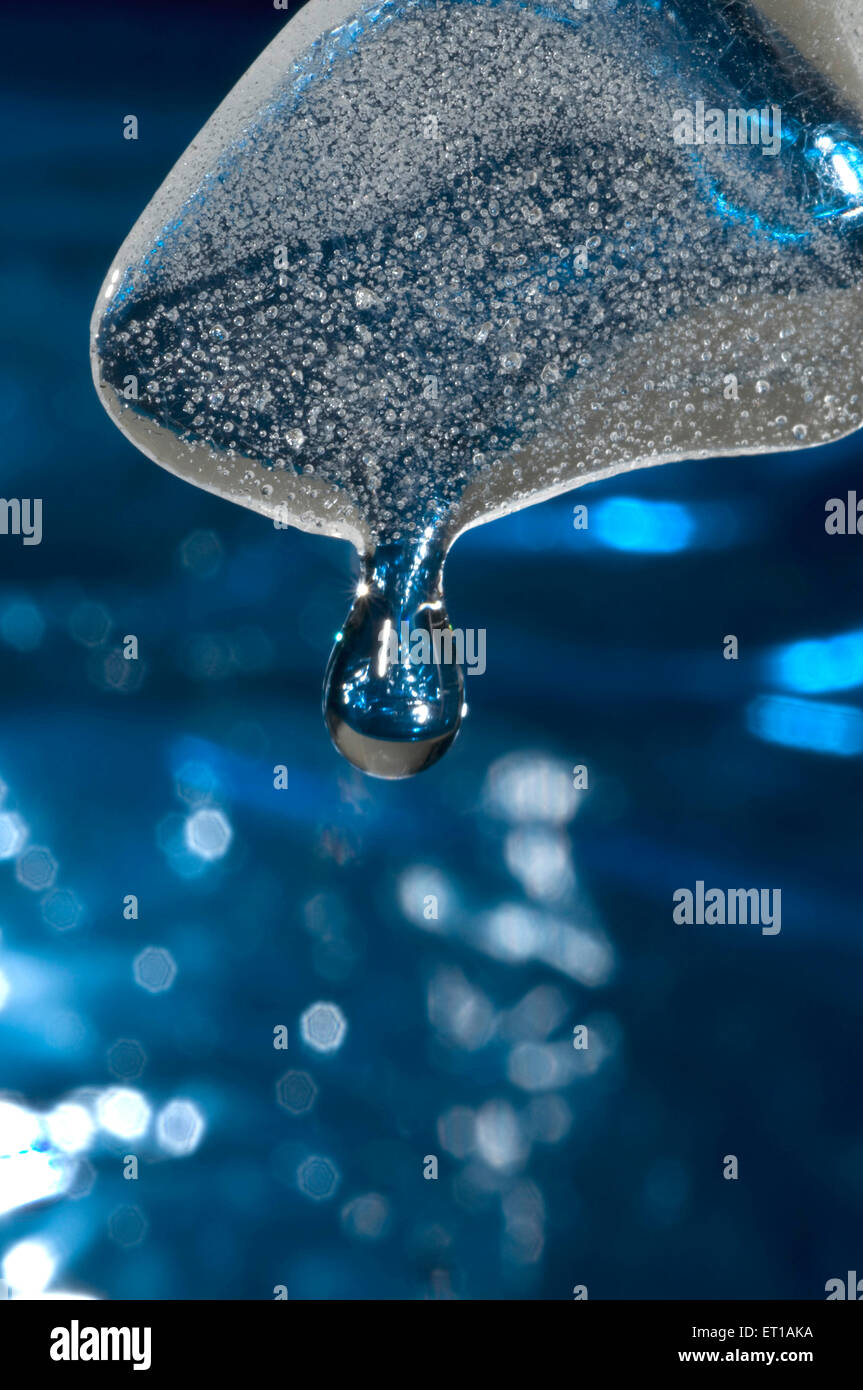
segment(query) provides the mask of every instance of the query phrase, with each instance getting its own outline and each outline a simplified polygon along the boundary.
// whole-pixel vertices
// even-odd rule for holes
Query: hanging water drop
[[[372,775],[392,779],[410,776],[434,764],[448,750],[461,724],[464,689],[463,673],[445,640],[449,626],[441,586],[442,558],[439,553],[397,545],[384,545],[365,564],[353,607],[330,657],[324,689],[324,715],[334,744],[355,766]]]

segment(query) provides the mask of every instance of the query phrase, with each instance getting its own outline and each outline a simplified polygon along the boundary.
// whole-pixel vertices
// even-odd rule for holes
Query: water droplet
[[[452,658],[454,644],[446,640],[448,622],[441,589],[441,555],[425,547],[385,546],[366,562],[355,602],[331,654],[325,683],[324,714],[334,744],[355,766],[374,776],[390,779],[408,777],[433,765],[448,750],[461,724],[464,684],[462,671]]]

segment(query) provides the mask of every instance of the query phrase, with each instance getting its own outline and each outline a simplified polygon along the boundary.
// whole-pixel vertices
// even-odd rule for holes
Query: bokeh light
[[[347,1030],[347,1022],[341,1010],[335,1003],[317,1002],[305,1010],[300,1020],[301,1035],[306,1045],[316,1052],[327,1054],[338,1051],[343,1044]]]
[[[98,1120],[101,1127],[114,1136],[124,1139],[139,1138],[145,1134],[149,1126],[151,1115],[150,1107],[141,1092],[128,1088],[112,1088],[99,1098],[97,1109]]]
[[[84,1105],[73,1102],[63,1102],[48,1112],[45,1118],[46,1129],[53,1145],[59,1150],[65,1153],[81,1153],[89,1147],[95,1131],[95,1126],[90,1112]]]
[[[10,859],[16,857],[25,843],[28,835],[28,829],[21,817],[14,813],[4,811],[0,816],[0,860]]]
[[[751,702],[746,711],[746,720],[749,730],[759,739],[789,748],[842,757],[855,757],[863,754],[863,712],[856,707],[776,695],[762,695]]]
[[[291,1070],[279,1079],[276,1086],[278,1104],[284,1109],[295,1115],[305,1114],[312,1108],[317,1097],[317,1089],[313,1080],[305,1071]]]
[[[158,1114],[156,1128],[158,1142],[164,1151],[176,1157],[187,1156],[195,1152],[202,1140],[205,1128],[203,1116],[197,1106],[189,1100],[175,1099],[168,1103]]]
[[[231,826],[224,813],[216,808],[208,807],[194,811],[185,822],[185,841],[189,850],[203,860],[210,861],[222,858],[227,852],[233,837]]]
[[[337,1166],[328,1158],[317,1156],[310,1156],[300,1164],[297,1174],[297,1185],[303,1195],[317,1201],[329,1200],[335,1193],[340,1181],[340,1176]]]
[[[170,989],[177,974],[177,966],[170,952],[166,948],[151,946],[142,951],[134,960],[133,967],[135,982],[149,993],[161,993]]]
[[[3,1277],[14,1292],[25,1295],[40,1294],[47,1287],[54,1275],[56,1266],[55,1258],[47,1246],[40,1241],[28,1240],[14,1245],[4,1257],[2,1265]]]

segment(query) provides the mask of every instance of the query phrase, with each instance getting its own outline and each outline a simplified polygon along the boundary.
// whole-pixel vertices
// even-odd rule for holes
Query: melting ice
[[[807,22],[784,0],[729,4],[714,0],[595,0],[533,5],[507,0],[405,0],[348,13],[348,5],[313,0],[256,62],[164,184],[119,252],[93,317],[94,373],[103,400],[116,422],[149,456],[191,481],[279,520],[351,539],[364,558],[358,597],[328,671],[327,721],[336,743],[365,770],[395,777],[428,765],[450,745],[461,717],[463,684],[458,670],[375,667],[382,625],[445,626],[441,572],[447,549],[465,528],[622,468],[677,459],[794,448],[830,441],[860,426],[863,349],[859,337],[863,211],[863,35],[843,0],[822,4]]]

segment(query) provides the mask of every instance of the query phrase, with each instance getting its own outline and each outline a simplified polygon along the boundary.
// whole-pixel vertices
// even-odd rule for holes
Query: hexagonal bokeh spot
[[[185,822],[184,833],[186,847],[200,858],[209,861],[221,858],[226,854],[233,838],[233,831],[227,818],[222,811],[214,807],[204,807],[192,813]]]
[[[317,1052],[328,1053],[336,1051],[341,1046],[347,1031],[347,1022],[341,1010],[336,1004],[328,1002],[317,1002],[309,1007],[303,1014],[300,1020],[301,1035],[305,1043]]]
[[[41,644],[45,631],[45,621],[38,606],[29,600],[11,601],[5,606],[0,623],[0,635],[5,642],[16,650],[23,653],[35,651]]]
[[[340,1182],[340,1175],[335,1165],[330,1159],[319,1156],[310,1156],[300,1166],[297,1172],[297,1182],[299,1189],[305,1196],[317,1201],[327,1200],[333,1196]]]
[[[108,1229],[110,1239],[119,1245],[126,1248],[132,1247],[141,1243],[147,1231],[147,1224],[146,1219],[140,1209],[131,1205],[125,1205],[115,1209],[109,1218]]]
[[[224,554],[222,543],[217,533],[211,530],[199,529],[190,533],[178,546],[178,557],[182,567],[199,578],[211,578],[216,574],[222,565]]]
[[[308,1112],[312,1107],[317,1097],[317,1088],[311,1077],[305,1072],[291,1069],[276,1084],[277,1101],[280,1106],[294,1115],[298,1115]]]
[[[33,891],[43,891],[52,887],[55,881],[58,869],[57,862],[47,848],[40,846],[31,846],[20,855],[16,864],[16,878],[21,885]]]
[[[76,895],[71,890],[57,888],[47,894],[41,904],[42,917],[48,926],[57,931],[66,931],[77,927],[83,918],[83,907]]]
[[[210,764],[198,759],[188,759],[182,765],[176,775],[175,782],[175,790],[178,797],[189,806],[197,806],[210,800],[218,794],[220,784],[216,773]]]
[[[113,1087],[105,1091],[98,1099],[96,1110],[99,1125],[110,1134],[124,1140],[140,1139],[148,1130],[151,1118],[151,1108],[144,1095],[140,1091],[127,1087]]]
[[[384,1234],[390,1218],[389,1202],[380,1194],[371,1192],[357,1196],[343,1207],[341,1213],[342,1224],[345,1231],[356,1239],[366,1241],[373,1241],[378,1239]]]
[[[89,1196],[95,1185],[97,1175],[94,1165],[88,1160],[84,1158],[77,1158],[70,1166],[69,1176],[63,1191],[64,1197],[74,1200],[79,1200]]]
[[[177,972],[177,967],[170,952],[164,948],[152,946],[146,948],[134,960],[134,977],[137,984],[151,993],[163,992],[169,989],[173,983]]]
[[[176,1157],[188,1155],[196,1150],[204,1133],[204,1120],[197,1106],[189,1100],[175,1099],[168,1103],[159,1114],[157,1121],[157,1136],[162,1149]]]
[[[137,1041],[128,1039],[119,1039],[110,1048],[108,1054],[108,1067],[111,1073],[119,1079],[128,1080],[136,1079],[141,1076],[146,1065],[147,1057],[141,1045]]]
[[[126,658],[122,646],[106,653],[98,652],[92,654],[88,667],[88,675],[93,683],[103,689],[121,693],[132,693],[138,689],[142,683],[146,670],[145,663],[139,659]]]
[[[83,646],[98,647],[107,639],[112,623],[110,614],[103,604],[85,600],[78,604],[71,615],[68,624],[68,630],[72,638]]]

